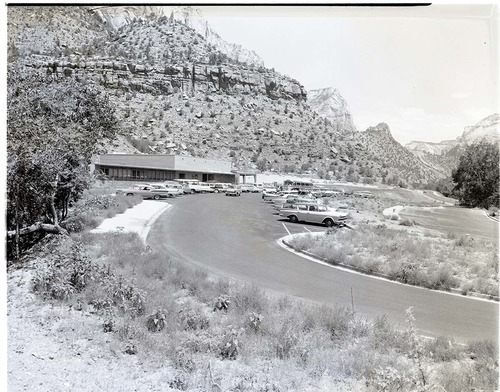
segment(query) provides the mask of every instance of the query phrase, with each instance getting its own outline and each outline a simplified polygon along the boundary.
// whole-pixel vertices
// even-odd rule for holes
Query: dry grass
[[[330,230],[328,235],[319,237],[308,235],[295,238],[290,242],[294,248],[312,253],[332,264],[342,263],[364,270],[368,273],[376,272],[384,275],[391,279],[410,284],[429,288],[449,291],[453,288],[459,289],[465,294],[472,292],[498,297],[498,250],[496,244],[485,240],[473,239],[465,236],[444,238],[423,235],[401,230],[390,228],[385,225],[375,225],[359,224],[356,230]]]
[[[420,342],[418,347],[429,386],[447,385],[453,390],[453,376],[463,365],[468,375],[471,348],[465,349],[444,338],[426,346],[419,339],[411,325],[404,331],[397,330],[383,317],[373,321],[366,320],[346,308],[312,305],[284,296],[270,295],[258,287],[224,279],[215,280],[204,273],[173,260],[160,253],[148,251],[135,234],[87,234],[73,236],[46,253],[41,264],[56,266],[46,261],[54,258],[69,261],[58,265],[58,273],[67,278],[65,284],[72,286],[76,280],[73,273],[84,260],[89,261],[97,273],[87,284],[60,300],[91,309],[102,317],[102,333],[110,333],[117,337],[119,348],[162,363],[169,363],[175,371],[169,378],[168,384],[182,390],[256,390],[299,391],[311,388],[352,391],[415,390],[421,385],[419,367],[414,360],[416,352],[412,341]],[[476,382],[468,380],[466,385],[491,391],[496,385],[497,367],[494,363],[495,352],[487,342],[474,343],[477,360],[471,361],[482,373]],[[151,319],[161,319],[161,328],[151,328]],[[39,270],[36,276],[45,276],[45,270]]]

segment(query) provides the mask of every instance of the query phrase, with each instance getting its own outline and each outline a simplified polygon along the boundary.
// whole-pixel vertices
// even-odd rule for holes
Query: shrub
[[[455,245],[458,246],[463,246],[470,247],[474,246],[474,238],[469,235],[463,235],[461,236],[455,240]]]
[[[416,223],[412,220],[405,218],[400,221],[399,225],[404,226],[414,226],[415,224]]]
[[[31,282],[33,291],[47,298],[63,300],[70,298],[73,293],[81,292],[90,282],[97,279],[104,271],[94,265],[85,253],[81,245],[70,240],[66,242],[62,242],[60,247],[54,249],[51,255],[44,262],[44,266],[36,271]]]
[[[209,328],[209,321],[207,317],[199,311],[193,309],[185,308],[180,311],[180,316],[181,322],[185,330],[203,330]]]
[[[276,351],[276,356],[280,359],[286,359],[290,357],[292,350],[298,342],[298,335],[293,331],[291,327],[287,325],[283,325],[283,326],[276,337],[276,341],[275,345]]]
[[[214,311],[222,311],[227,312],[228,309],[231,302],[229,297],[224,295],[220,296],[215,300],[215,302],[213,308]]]
[[[158,332],[162,331],[165,327],[166,316],[166,312],[162,310],[157,310],[154,314],[149,316],[146,322],[147,327],[148,331],[153,332]]]
[[[435,361],[444,362],[448,362],[453,361],[459,359],[461,350],[456,346],[453,340],[444,336],[440,336],[435,339],[432,339],[426,344],[425,349],[429,354]]]
[[[224,335],[221,343],[219,347],[219,355],[222,359],[231,360],[235,360],[239,353],[240,348],[240,344],[239,337],[243,330],[229,325]]]
[[[350,328],[349,327],[354,315],[352,311],[344,307],[337,307],[333,308],[325,308],[322,315],[322,320],[323,326],[329,333],[332,340],[336,340],[341,339],[347,336],[349,332]]]
[[[264,317],[260,314],[255,312],[253,312],[248,316],[247,321],[247,325],[250,329],[251,330],[256,333],[260,330],[263,318]]]

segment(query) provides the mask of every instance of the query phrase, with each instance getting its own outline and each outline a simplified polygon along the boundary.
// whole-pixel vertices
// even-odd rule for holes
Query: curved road
[[[483,210],[475,209],[471,209],[454,206],[440,207],[405,207],[400,213],[401,217],[416,221],[419,225],[427,228],[434,229],[447,233],[453,233],[459,235],[468,235],[492,241],[497,241],[499,233],[499,223],[487,217]]]
[[[316,302],[338,304],[351,307],[351,292],[352,288],[355,311],[370,318],[385,314],[394,322],[404,324],[404,310],[413,305],[416,324],[422,334],[432,336],[449,335],[463,342],[474,339],[490,338],[498,342],[498,324],[499,304],[495,303],[421,289],[356,274],[315,263],[282,249],[275,240],[287,234],[284,225],[293,233],[310,231],[323,231],[323,226],[292,224],[272,214],[272,207],[265,203],[261,203],[259,194],[244,194],[240,197],[226,197],[221,194],[187,196],[169,201],[173,206],[156,221],[148,237],[148,242],[152,247],[161,246],[172,255],[222,275],[256,283],[260,286]]]

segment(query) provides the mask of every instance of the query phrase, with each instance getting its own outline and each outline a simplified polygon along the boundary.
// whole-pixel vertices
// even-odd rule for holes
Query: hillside
[[[420,160],[411,153],[395,140],[392,136],[388,124],[381,123],[376,126],[368,128],[366,131],[357,133],[356,138],[361,145],[368,153],[369,160],[379,163],[384,168],[391,168],[393,172],[397,172],[399,178],[391,181],[395,183],[406,182],[410,184],[416,182],[422,178],[438,178],[443,175],[433,167]],[[386,182],[390,175],[389,171],[385,176]]]
[[[411,184],[424,183],[440,174],[428,169],[418,159],[403,165],[395,159],[398,155],[382,148],[385,142],[396,143],[392,138],[376,140],[378,133],[370,133],[370,137],[357,132],[345,101],[334,88],[307,93],[299,81],[264,67],[261,59],[252,52],[222,40],[202,18],[200,11],[189,7],[138,7],[132,6],[110,7],[8,7],[9,67],[24,72],[35,72],[48,79],[74,78],[79,81],[96,85],[108,94],[115,107],[123,134],[108,148],[108,152],[168,153],[231,160],[235,169],[305,173],[318,177],[371,183],[391,179],[391,183]]]

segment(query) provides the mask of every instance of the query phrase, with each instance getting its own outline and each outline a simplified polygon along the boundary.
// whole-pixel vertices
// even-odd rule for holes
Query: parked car
[[[253,184],[242,184],[241,187],[242,192],[247,192],[258,193],[259,191],[259,189]]]
[[[285,196],[275,198],[270,201],[276,205],[280,205],[287,202],[292,201],[307,201],[305,202],[317,200],[314,197],[306,195],[302,195],[291,193],[292,194],[283,195]]]
[[[241,187],[236,185],[236,186],[231,185],[226,189],[225,194],[227,196],[241,196]]]
[[[262,199],[264,201],[271,201],[277,198],[282,198],[290,194],[297,195],[298,195],[298,191],[284,191],[280,192],[274,193],[263,192]]]
[[[352,194],[356,197],[369,198],[373,198],[374,196],[371,192],[367,191],[357,191]]]
[[[176,182],[168,182],[168,181],[163,184],[166,188],[170,190],[174,196],[177,196],[185,194],[185,193],[184,189],[182,185]]]
[[[151,191],[152,193],[156,193],[160,194],[161,197],[172,197],[177,196],[183,193],[182,189],[176,188],[163,184],[147,184],[152,188]]]
[[[136,184],[129,188],[117,189],[116,192],[117,195],[122,194],[129,196],[140,196],[144,199],[153,199],[157,200],[163,197],[168,197],[168,192],[152,192],[153,188],[149,185],[144,185]]]
[[[314,205],[296,204],[290,207],[280,210],[280,216],[284,216],[294,223],[301,221],[315,223],[323,224],[328,227],[335,225],[344,225],[347,218],[347,213],[337,211],[334,209],[330,209],[326,206],[322,205]]]
[[[226,190],[230,185],[231,184],[225,183],[213,183],[209,185],[214,189],[215,194],[216,193],[224,193]]]
[[[297,204],[310,205],[323,205],[323,201],[321,199],[309,198],[305,198],[299,197],[301,198],[291,198],[287,200],[280,204],[274,204],[274,208],[279,211],[280,210]]]
[[[197,182],[199,183],[194,183],[190,185],[190,188],[196,193],[214,193],[215,191],[216,190],[209,185],[209,184],[201,182]]]

